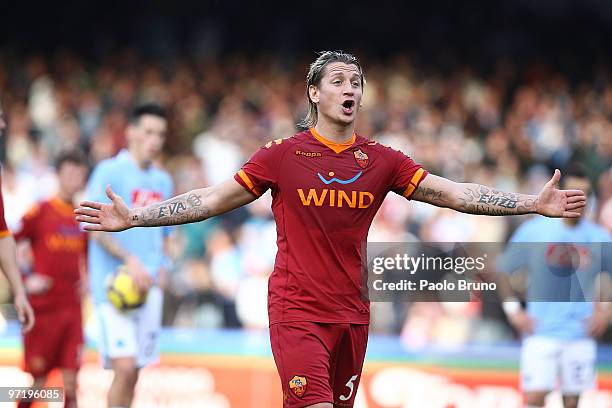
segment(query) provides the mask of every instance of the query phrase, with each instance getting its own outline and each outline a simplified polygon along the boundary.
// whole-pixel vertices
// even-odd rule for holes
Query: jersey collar
[[[346,142],[342,143],[338,143],[328,140],[318,133],[314,127],[309,129],[309,130],[313,137],[318,141],[326,146],[332,150],[336,153],[340,153],[345,150],[351,147],[355,143],[356,137],[355,133],[353,133],[352,138]]]
[[[55,209],[61,214],[69,216],[74,216],[74,208],[72,204],[65,201],[58,196],[53,196],[49,201],[49,202],[54,209]]]

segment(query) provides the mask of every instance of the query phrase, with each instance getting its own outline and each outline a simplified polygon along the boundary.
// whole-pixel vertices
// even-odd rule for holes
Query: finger
[[[113,201],[115,201],[117,198],[118,197],[114,192],[109,183],[109,185],[106,186],[106,193],[107,197]]]
[[[566,211],[563,213],[563,217],[566,218],[578,218],[582,215],[581,214],[580,212],[576,212]]]
[[[569,197],[566,199],[567,203],[573,203],[582,202],[586,204],[586,199],[582,196],[571,196],[573,197]]]
[[[77,214],[91,216],[96,217],[100,215],[100,210],[96,210],[87,208],[78,208],[74,210],[74,213]]]
[[[100,224],[101,222],[99,217],[93,217],[81,215],[78,216],[74,219],[79,222],[82,222],[94,224]]]
[[[555,169],[555,171],[552,177],[546,185],[548,187],[556,187],[559,181],[561,176],[561,171],[560,173],[559,169]]]
[[[580,209],[585,207],[586,203],[583,201],[576,203],[571,203],[566,205],[566,210],[575,210]]]
[[[32,309],[30,308],[28,308],[26,312],[27,320],[24,330],[25,332],[29,332],[33,327],[35,323],[35,317]]]
[[[86,231],[105,231],[105,230],[99,223],[97,224],[89,223],[91,224],[85,224],[83,225],[83,229]]]
[[[25,323],[26,315],[25,317],[25,312],[22,305],[15,305],[15,308],[17,312],[18,318],[18,319],[22,325]]]
[[[586,195],[585,195],[584,191],[580,190],[563,190],[566,196],[566,197],[581,196],[585,198],[583,199],[586,199]]]
[[[82,206],[83,207],[87,207],[99,210],[103,209],[102,208],[102,203],[90,201],[84,201],[80,203],[80,206],[81,207],[76,210],[80,210]]]

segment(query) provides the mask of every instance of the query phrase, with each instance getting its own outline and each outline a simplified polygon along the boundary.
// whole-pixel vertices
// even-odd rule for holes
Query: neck
[[[128,149],[128,151],[130,155],[139,168],[144,170],[145,169],[150,166],[150,162],[146,161],[141,158],[132,150]]]
[[[59,190],[57,194],[57,197],[63,201],[67,203],[72,205],[73,201],[73,197],[65,191]]]
[[[316,131],[321,135],[327,139],[333,142],[338,143],[342,143],[346,142],[351,139],[354,133],[354,123],[346,124],[342,124],[328,123],[324,121],[319,121],[315,126]]]

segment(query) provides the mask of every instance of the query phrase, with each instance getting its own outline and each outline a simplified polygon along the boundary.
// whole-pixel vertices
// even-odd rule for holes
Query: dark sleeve
[[[278,139],[277,141],[271,142],[262,147],[250,158],[234,176],[234,179],[246,189],[256,196],[259,197],[270,188],[274,188],[278,181],[278,176],[280,164],[285,148],[282,144],[282,139]]]

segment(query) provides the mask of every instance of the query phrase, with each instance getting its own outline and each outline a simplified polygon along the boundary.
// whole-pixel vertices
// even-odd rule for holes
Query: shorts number
[[[354,382],[358,377],[358,375],[355,375],[350,378],[350,380],[344,385],[350,389],[348,396],[344,396],[342,394],[339,398],[341,401],[345,401],[349,400],[352,396],[354,391]]]

